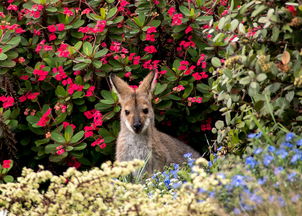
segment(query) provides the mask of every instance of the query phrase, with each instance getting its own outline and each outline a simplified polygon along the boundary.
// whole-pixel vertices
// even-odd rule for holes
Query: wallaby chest
[[[146,160],[150,153],[151,153],[151,149],[148,145],[148,138],[146,135],[142,134],[135,134],[128,132],[124,132],[126,133],[121,133],[120,136],[123,146],[122,160],[127,161],[135,159]]]

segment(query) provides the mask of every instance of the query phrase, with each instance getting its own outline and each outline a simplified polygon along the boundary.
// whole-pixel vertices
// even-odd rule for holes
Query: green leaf
[[[276,42],[277,41],[279,37],[280,31],[278,27],[274,26],[272,32],[271,40],[274,42]]]
[[[69,142],[71,138],[73,135],[73,130],[71,126],[69,125],[65,128],[64,137],[67,142]]]
[[[232,20],[231,24],[230,31],[232,31],[232,32],[236,30],[239,24],[239,21],[237,19],[233,19],[235,20]]]
[[[61,161],[68,156],[68,153],[66,152],[62,153],[64,154],[58,155],[50,155],[49,157],[49,161],[52,162],[60,162]]]
[[[186,16],[190,16],[190,10],[186,7],[182,5],[179,7],[179,10]]]
[[[5,175],[3,178],[4,182],[6,183],[10,183],[14,181],[14,180],[13,176],[9,175]]]
[[[111,105],[115,103],[113,100],[101,99],[100,101],[101,103]]]
[[[9,60],[6,60],[2,62],[1,61],[0,67],[5,67],[10,68],[15,67],[16,63],[17,62],[7,59]]]
[[[102,67],[102,62],[99,60],[94,60],[92,63],[94,67],[98,69]]]
[[[85,41],[83,45],[83,51],[87,56],[91,56],[92,52],[93,52],[93,48],[91,43],[86,41]]]
[[[114,16],[117,12],[117,7],[114,7],[110,9],[107,14],[106,19],[109,19]]]
[[[51,133],[51,139],[55,141],[56,142],[61,143],[65,143],[66,141],[64,137],[59,133],[55,131],[54,131],[52,132]]]
[[[189,86],[186,86],[185,90],[182,96],[182,98],[187,98],[191,93],[193,89],[193,83],[190,83]]]
[[[262,4],[258,6],[257,9],[252,12],[251,17],[255,17],[256,16],[262,12],[267,9],[267,6],[266,6]]]
[[[108,49],[106,48],[103,49],[97,52],[94,56],[94,58],[99,58],[107,54],[108,53]]]
[[[59,85],[58,85],[55,91],[56,95],[59,97],[66,97],[68,94],[66,90],[65,90],[63,86]]]
[[[215,67],[221,67],[221,62],[219,58],[215,57],[214,56],[211,60],[211,64]]]
[[[295,91],[292,91],[288,92],[285,96],[286,100],[289,102],[291,102],[293,100],[295,93]]]
[[[3,53],[1,53],[0,56],[0,61],[7,59],[7,55]]]
[[[78,63],[74,65],[73,69],[74,71],[81,70],[87,67],[89,64],[83,63]]]
[[[63,120],[64,122],[67,116],[67,113],[65,112],[66,113],[61,113],[57,116],[52,124],[52,126],[54,126],[59,124],[63,122]]]
[[[26,117],[27,122],[31,124],[31,125],[36,124],[39,120],[40,118],[37,116],[30,116],[32,115]]]
[[[157,83],[154,93],[154,95],[158,95],[167,89],[168,84],[163,84]]]
[[[262,82],[262,81],[266,80],[267,76],[265,73],[261,73],[259,74],[258,74],[256,78],[258,82]]]
[[[84,149],[88,146],[87,145],[86,143],[81,143],[73,147],[74,152],[75,151],[79,151]]]
[[[219,120],[215,122],[215,127],[219,130],[223,128],[224,126],[224,122],[220,120]]]
[[[14,37],[5,44],[7,44],[15,46],[15,47],[18,46],[21,40],[21,36],[17,36],[15,37]]]
[[[197,18],[196,21],[201,22],[203,24],[209,23],[213,18],[213,16],[201,16]]]
[[[84,131],[80,131],[77,133],[71,138],[70,143],[74,144],[75,143],[79,141],[84,135]]]
[[[48,143],[50,139],[49,138],[45,138],[45,139],[36,140],[35,143],[36,146],[40,146],[40,145]]]
[[[58,144],[49,144],[45,146],[45,150],[44,148],[46,154],[53,153],[57,151],[57,149],[56,148],[61,145]]]

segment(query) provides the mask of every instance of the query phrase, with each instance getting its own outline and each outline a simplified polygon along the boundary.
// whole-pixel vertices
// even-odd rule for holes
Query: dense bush
[[[302,73],[301,60],[302,40],[301,42],[302,8],[298,3],[288,3],[284,1],[244,1],[239,7],[228,12],[216,25],[216,29],[213,33],[213,42],[226,45],[220,56],[226,59],[224,65],[220,67],[214,73],[217,77],[212,86],[221,111],[225,117],[225,121],[216,121],[214,132],[218,132],[217,143],[224,144],[226,151],[238,153],[246,146],[246,135],[252,130],[260,128],[259,122],[264,127],[271,127],[274,132],[281,124],[291,131],[301,133],[301,77]],[[281,139],[283,133],[275,134]]]
[[[249,135],[248,151],[242,158],[232,155],[224,156],[218,153],[213,164],[200,157],[195,162],[188,153],[185,156],[187,160],[186,164],[179,165],[175,164],[167,168],[161,173],[157,173],[138,185],[118,180],[143,165],[141,161],[117,163],[104,163],[101,170],[97,168],[88,171],[80,172],[73,168],[69,168],[62,176],[56,176],[49,172],[42,169],[37,172],[24,168],[22,176],[18,178],[16,183],[0,184],[0,209],[6,209],[12,215],[33,215],[37,214],[62,215],[78,214],[85,215],[89,214],[106,215],[294,215],[301,215],[302,186],[301,182],[302,172],[301,168],[302,160],[302,139],[293,133],[288,133],[283,139],[281,146],[277,148],[269,143],[274,143],[274,139],[267,139],[268,133],[266,131]]]
[[[207,149],[205,132],[211,130],[211,121],[218,118],[210,115],[218,107],[211,102],[212,95],[209,83],[214,82],[207,71],[215,71],[211,64],[220,65],[220,61],[213,57],[217,52],[218,43],[207,43],[213,34],[204,31],[210,28],[214,20],[222,16],[227,6],[227,1],[212,2],[194,1],[183,2],[173,1],[154,1],[140,0],[135,2],[106,0],[82,1],[34,0],[25,1],[17,0],[1,2],[0,9],[1,28],[0,51],[1,83],[1,121],[10,127],[2,129],[5,133],[0,136],[6,140],[7,148],[17,145],[19,162],[26,161],[26,166],[33,166],[48,159],[52,162],[78,167],[82,165],[93,166],[108,158],[112,158],[114,143],[119,129],[118,114],[120,109],[115,95],[109,91],[107,76],[111,73],[115,73],[136,85],[151,70],[159,71],[158,83],[155,90],[154,104],[158,126],[186,141],[204,153]],[[217,7],[219,12],[214,14]],[[11,131],[15,134],[15,140]],[[15,154],[10,155],[14,159]]]

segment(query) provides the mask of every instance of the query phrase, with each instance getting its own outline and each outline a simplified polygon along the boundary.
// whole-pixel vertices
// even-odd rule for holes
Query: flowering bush
[[[188,182],[193,182],[197,185],[196,178],[205,177],[206,181],[198,187],[198,191],[205,199],[209,198],[213,198],[217,200],[221,208],[226,212],[232,215],[276,215],[280,214],[285,215],[301,215],[302,185],[300,181],[302,176],[302,151],[301,149],[302,141],[301,137],[297,137],[294,133],[287,133],[282,142],[276,145],[273,139],[267,139],[268,133],[259,132],[255,134],[249,134],[249,147],[246,154],[241,158],[232,155],[224,156],[222,147],[218,152],[215,159],[208,164],[205,160],[201,158],[196,161],[194,167],[190,155],[185,155],[188,160],[185,167],[174,165],[163,172],[154,174],[151,178],[147,179],[145,187],[150,197],[154,193],[158,194],[158,190],[163,194],[170,194],[176,197],[179,195],[179,188],[188,186]],[[207,172],[199,172],[202,166]],[[216,187],[209,187],[208,181]]]
[[[230,7],[225,16],[216,23],[216,29],[212,31],[214,44],[224,44],[226,52],[223,56],[225,60],[223,65],[214,59],[212,61],[218,69],[212,74],[218,77],[213,83],[212,88],[222,113],[225,117],[225,121],[217,121],[213,130],[217,135],[217,145],[225,145],[225,151],[239,153],[245,148],[247,134],[252,130],[256,130],[259,126],[254,119],[257,119],[262,125],[276,129],[279,122],[289,130],[301,134],[301,118],[300,114],[301,102],[301,53],[302,44],[300,39],[302,20],[302,10],[301,3],[282,1],[261,1],[255,2],[243,1],[239,7]],[[282,134],[275,134],[282,140]]]
[[[26,1],[16,0],[2,2],[0,8],[1,32],[0,47],[1,87],[0,97],[1,113],[5,122],[16,135],[20,158],[32,157],[36,161],[30,161],[31,166],[48,158],[52,162],[78,167],[82,165],[90,166],[112,157],[113,145],[119,129],[118,114],[120,110],[117,96],[109,91],[107,78],[109,73],[115,73],[136,85],[150,70],[159,72],[158,83],[155,90],[154,104],[158,126],[190,143],[200,150],[206,151],[207,146],[201,144],[205,138],[204,133],[211,130],[211,120],[209,114],[217,110],[217,106],[211,104],[212,95],[209,84],[213,82],[208,73],[214,70],[211,59],[214,54],[214,47],[206,45],[212,34],[204,31],[210,28],[214,15],[214,6],[219,6],[219,12],[215,17],[223,16],[222,12],[227,6],[226,0],[215,3],[198,1],[178,3],[173,1],[155,1],[139,0],[133,4],[125,0],[89,1],[31,0]],[[178,125],[180,118],[183,124]]]

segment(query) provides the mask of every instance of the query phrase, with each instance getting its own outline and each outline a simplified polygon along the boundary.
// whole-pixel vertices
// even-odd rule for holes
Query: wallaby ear
[[[152,71],[154,72],[150,72],[144,79],[140,85],[137,91],[143,93],[144,93],[151,97],[156,85],[156,80],[157,76],[156,72]]]
[[[117,76],[111,73],[109,77],[111,85],[114,92],[115,91],[118,95],[119,99],[122,100],[126,97],[130,95],[131,95],[132,91],[131,87],[123,80]]]

